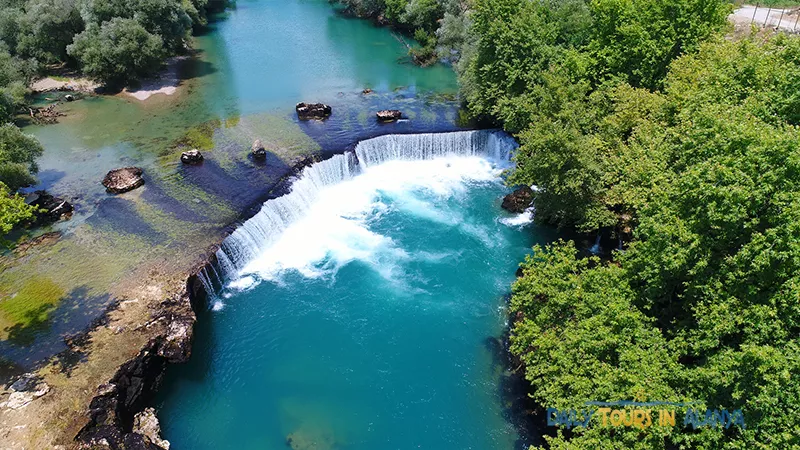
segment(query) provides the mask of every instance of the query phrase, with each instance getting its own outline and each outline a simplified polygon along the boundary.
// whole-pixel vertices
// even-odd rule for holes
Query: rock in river
[[[193,165],[201,163],[204,159],[203,155],[196,149],[192,149],[192,150],[181,153],[181,160],[184,164],[188,164]]]
[[[377,119],[382,122],[391,122],[401,119],[402,115],[401,111],[397,110],[381,110],[376,113]]]
[[[502,204],[502,208],[518,214],[523,212],[532,205],[534,191],[529,186],[523,186],[504,197]]]
[[[36,214],[35,224],[40,225],[45,223],[54,222],[63,219],[69,219],[73,211],[73,207],[70,203],[63,199],[52,195],[42,190],[38,190],[25,196],[25,201],[27,204],[35,207],[39,210]]]
[[[124,167],[126,168],[115,169],[107,173],[102,183],[106,188],[108,193],[117,194],[123,193],[138,188],[144,184],[144,179],[142,178],[143,170],[137,167]]]
[[[258,160],[262,160],[266,159],[267,153],[265,147],[260,139],[256,139],[252,145],[251,154],[254,159]]]
[[[309,120],[313,119],[322,120],[331,115],[332,110],[330,106],[322,103],[301,103],[296,104],[296,111],[299,119],[304,120]]]

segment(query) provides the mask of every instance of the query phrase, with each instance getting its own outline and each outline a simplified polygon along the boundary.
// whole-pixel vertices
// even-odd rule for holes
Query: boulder
[[[39,190],[27,195],[25,199],[26,203],[37,208],[35,224],[40,225],[42,224],[70,218],[74,209],[70,203],[63,199],[52,195],[43,190]]]
[[[397,110],[381,110],[376,113],[377,119],[382,122],[391,122],[401,119],[402,115],[401,111]]]
[[[66,94],[64,97],[64,98],[67,102],[71,102],[75,100],[74,96],[71,94]]]
[[[203,155],[196,149],[192,149],[181,154],[181,162],[185,164],[194,165],[202,163],[204,159]]]
[[[251,154],[254,159],[258,160],[262,160],[266,159],[267,152],[262,142],[257,138],[252,145]]]
[[[365,88],[361,93],[365,95],[373,93],[373,90],[369,88]]]
[[[143,170],[137,167],[126,167],[109,171],[101,183],[106,187],[108,193],[118,194],[130,191],[144,185]]]
[[[320,103],[301,103],[296,104],[296,111],[299,119],[302,120],[312,120],[310,119],[322,120],[331,115],[332,110],[330,106]]]
[[[502,204],[502,208],[517,214],[521,213],[531,206],[533,199],[534,192],[529,186],[523,186],[504,197]]]

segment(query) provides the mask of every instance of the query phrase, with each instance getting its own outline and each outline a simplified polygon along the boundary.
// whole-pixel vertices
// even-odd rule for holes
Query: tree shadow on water
[[[546,433],[546,415],[542,407],[534,402],[529,396],[530,384],[524,377],[524,370],[515,366],[509,351],[509,330],[505,330],[501,337],[487,337],[483,343],[492,356],[491,365],[494,373],[499,373],[498,393],[500,397],[503,408],[502,414],[505,420],[512,425],[517,432],[517,439],[514,445],[515,450],[526,450],[533,445],[539,446],[544,443],[543,437]]]

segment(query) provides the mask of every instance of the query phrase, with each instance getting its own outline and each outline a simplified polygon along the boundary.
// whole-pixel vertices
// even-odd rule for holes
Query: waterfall
[[[589,250],[592,254],[596,255],[600,254],[602,250],[601,247],[601,235],[602,234],[598,233],[594,244]]]
[[[209,293],[213,294],[215,286],[223,286],[228,282],[237,278],[247,264],[272,245],[275,241],[288,227],[307,214],[323,188],[355,177],[364,170],[392,160],[424,160],[442,157],[465,156],[483,156],[504,164],[509,164],[511,154],[516,147],[516,141],[500,130],[478,130],[446,133],[399,135],[386,135],[363,141],[357,144],[355,151],[335,156],[306,168],[292,185],[291,192],[281,197],[265,202],[258,213],[239,227],[225,239],[216,254],[217,260],[216,267],[208,266],[199,277]]]

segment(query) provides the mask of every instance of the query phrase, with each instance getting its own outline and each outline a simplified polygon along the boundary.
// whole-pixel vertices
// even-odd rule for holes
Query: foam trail
[[[388,238],[372,233],[348,216],[363,214],[374,201],[376,184],[389,194],[404,195],[404,184],[420,184],[427,189],[444,190],[449,188],[448,184],[463,176],[480,176],[482,170],[452,158],[477,156],[492,160],[498,167],[509,167],[511,154],[516,147],[515,141],[505,133],[493,129],[433,134],[387,135],[363,141],[356,146],[355,151],[336,156],[306,168],[293,184],[290,193],[264,203],[260,211],[226,238],[217,253],[216,273],[204,273],[200,278],[210,286],[225,285],[245,274],[258,274],[263,278],[272,270],[290,267],[300,270],[306,276],[316,275],[303,261],[323,258],[322,252],[329,252],[341,264],[355,258],[364,259],[373,254],[381,260],[407,257],[401,249],[394,248]],[[309,238],[302,233],[328,233],[327,248],[314,248],[310,245],[302,246]],[[378,168],[390,162],[427,161],[438,161],[427,168],[395,165],[381,174]],[[351,183],[346,183],[365,172],[372,172],[373,178]],[[265,260],[281,260],[281,267],[265,267]],[[241,280],[234,288],[252,285],[248,280]],[[428,171],[415,178],[415,170]],[[431,177],[440,179],[439,184],[430,182]],[[292,226],[304,220],[302,225]]]

